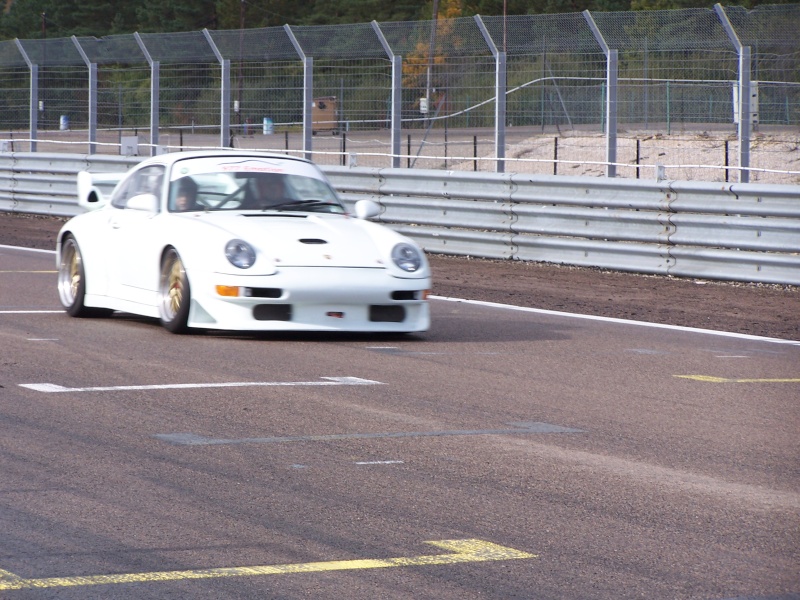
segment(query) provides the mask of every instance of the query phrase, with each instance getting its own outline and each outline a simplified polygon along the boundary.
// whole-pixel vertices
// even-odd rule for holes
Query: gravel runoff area
[[[438,296],[476,300],[536,308],[707,329],[800,341],[800,287],[785,285],[734,283],[663,276],[640,275],[589,268],[564,266],[550,264],[430,255],[433,272],[433,293]],[[57,232],[67,219],[18,213],[0,212],[0,245],[18,246],[41,249],[54,249]]]

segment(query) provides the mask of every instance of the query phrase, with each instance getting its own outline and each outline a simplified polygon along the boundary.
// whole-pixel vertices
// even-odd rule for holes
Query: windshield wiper
[[[298,200],[293,201],[287,201],[275,205],[264,207],[264,210],[275,210],[279,211],[284,210],[305,210],[311,208],[333,206],[339,207],[338,203],[319,200]]]

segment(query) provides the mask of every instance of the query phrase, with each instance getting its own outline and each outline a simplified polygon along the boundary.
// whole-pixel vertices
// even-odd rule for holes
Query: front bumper
[[[213,329],[259,331],[334,331],[371,332],[425,332],[430,326],[429,308],[426,298],[431,285],[430,277],[414,278],[393,277],[386,269],[349,268],[293,267],[281,269],[276,275],[254,276],[189,272],[192,300],[188,323],[190,327]],[[238,288],[238,296],[222,295],[217,291],[220,285],[226,294]]]

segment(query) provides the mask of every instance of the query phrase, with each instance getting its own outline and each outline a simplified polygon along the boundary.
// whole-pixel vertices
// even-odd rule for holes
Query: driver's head
[[[283,175],[275,174],[260,174],[256,179],[256,193],[258,201],[262,204],[267,204],[284,199],[285,195],[285,187],[283,179]]]
[[[190,177],[184,177],[179,182],[175,202],[176,211],[185,211],[194,209],[196,206],[197,191],[198,187],[195,181]]]

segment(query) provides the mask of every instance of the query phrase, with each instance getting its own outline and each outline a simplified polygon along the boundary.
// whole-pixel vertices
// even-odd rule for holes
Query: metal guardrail
[[[609,178],[496,174],[425,170],[324,167],[324,171],[347,204],[370,198],[384,207],[379,221],[417,240],[428,252],[481,257],[551,262],[634,272],[738,281],[800,285],[800,186],[739,183],[726,184],[702,182],[629,180]],[[66,216],[78,215],[76,177],[77,171],[108,172],[125,171],[142,159],[107,156],[27,153],[0,153],[0,210]]]

